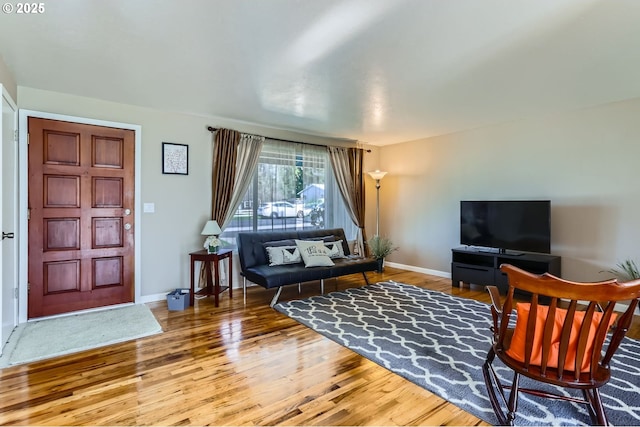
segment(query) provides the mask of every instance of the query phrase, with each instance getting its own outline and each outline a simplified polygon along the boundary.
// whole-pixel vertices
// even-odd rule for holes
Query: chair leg
[[[247,281],[246,277],[243,277],[243,301],[246,306],[247,287]]]
[[[518,398],[519,386],[519,382],[520,374],[514,371],[514,375],[510,393],[509,395],[507,419],[509,425],[514,425],[514,421],[517,409]]]
[[[324,294],[324,279],[322,279],[320,280],[321,290],[321,294]]]
[[[594,425],[609,425],[607,417],[603,407],[599,391],[596,387],[596,389],[587,390],[583,390],[583,394],[586,401],[587,401],[587,405],[591,419]]]
[[[283,286],[280,286],[271,301],[270,306],[272,309],[277,302],[277,301],[282,291]]]
[[[492,366],[492,363],[495,357],[495,353],[492,346],[487,355],[486,360],[482,367],[484,379],[488,394],[489,399],[494,412],[498,420],[498,425],[509,425],[509,420],[503,409],[503,405],[506,406],[507,404],[503,387]],[[502,404],[498,398],[498,395],[501,398]]]
[[[369,285],[370,284],[368,280],[367,276],[365,272],[362,272],[362,274],[364,278],[366,285]]]
[[[582,390],[583,395],[586,402],[586,405],[589,412],[590,417],[595,426],[596,424],[597,416],[594,409],[593,405],[591,402],[591,398],[589,392],[589,390]]]

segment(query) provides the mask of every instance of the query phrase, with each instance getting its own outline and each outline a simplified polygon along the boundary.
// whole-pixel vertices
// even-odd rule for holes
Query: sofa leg
[[[300,295],[301,291],[301,284],[299,281],[298,286],[298,292]]]
[[[321,290],[321,294],[324,294],[324,279],[322,279],[320,280]]]
[[[276,304],[279,297],[282,291],[282,286],[280,286],[277,291],[272,300],[269,306],[273,308],[275,304]]]
[[[370,284],[368,280],[367,276],[365,272],[362,272],[362,274],[364,278],[366,285],[369,285]]]

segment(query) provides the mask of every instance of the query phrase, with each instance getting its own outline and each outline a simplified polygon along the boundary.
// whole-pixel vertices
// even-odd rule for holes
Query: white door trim
[[[0,277],[2,281],[0,293],[0,354],[3,354],[3,347],[9,339],[13,330],[18,323],[17,318],[18,311],[17,300],[14,293],[17,286],[18,268],[18,241],[14,238],[2,243],[0,247]],[[13,199],[11,206],[13,222],[9,227],[5,229],[6,221],[4,214],[8,206],[3,206],[5,197],[3,180],[8,178],[3,170],[4,177],[0,177],[0,227],[2,232],[17,232],[18,221],[17,198],[16,194],[18,189],[17,176],[17,144],[11,140],[14,145],[12,151],[14,155],[11,161],[13,165],[12,172],[14,176],[9,178],[14,182],[10,192]],[[12,113],[13,129],[17,130],[18,107],[6,89],[4,85],[0,84],[1,105],[0,110],[1,115],[0,124],[0,165],[7,161],[4,157],[5,143],[4,137],[5,131],[4,112],[5,100]],[[13,261],[11,266],[4,263],[4,251],[9,249],[13,250]],[[10,316],[13,329],[6,334],[5,326],[9,325],[4,321]],[[5,283],[5,272],[11,270],[12,276],[11,283]],[[5,292],[10,285],[10,293]],[[7,305],[12,308],[6,312]],[[8,296],[11,301],[4,301]]]
[[[134,232],[134,273],[135,303],[141,302],[141,211],[141,134],[142,126],[138,125],[79,117],[36,111],[19,109],[19,186],[20,190],[19,199],[19,244],[20,250],[19,257],[20,261],[19,272],[19,323],[27,322],[28,297],[27,290],[28,268],[28,224],[27,220],[28,200],[28,161],[27,157],[28,149],[27,144],[28,122],[29,117],[48,119],[132,130],[135,132],[135,188],[134,195],[135,199]]]

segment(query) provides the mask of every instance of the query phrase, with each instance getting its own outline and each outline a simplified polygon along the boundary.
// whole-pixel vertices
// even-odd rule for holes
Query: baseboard
[[[139,302],[144,304],[147,303],[155,302],[159,301],[166,300],[168,292],[164,292],[166,293],[148,295],[144,295],[140,297],[140,301]]]
[[[167,294],[173,290],[173,288],[163,293],[154,294],[141,296],[139,301],[136,303],[148,303],[166,300]],[[234,284],[233,288],[234,292],[237,289],[242,289],[242,279],[239,275],[238,278],[234,280]],[[250,286],[250,282],[247,282],[247,286]],[[201,288],[197,287],[196,292]],[[225,284],[224,280],[222,283]]]
[[[391,267],[409,271],[417,272],[436,276],[446,278],[451,278],[451,273],[442,271],[413,266],[397,263],[385,261],[385,265]]]
[[[162,293],[147,295],[141,296],[139,303],[149,303],[154,302],[163,301],[167,299],[167,294],[173,290],[172,288],[172,290]],[[196,291],[196,293],[199,289],[199,287]]]

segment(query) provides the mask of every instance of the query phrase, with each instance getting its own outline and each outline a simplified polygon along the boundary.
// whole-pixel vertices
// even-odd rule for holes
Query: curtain
[[[257,167],[265,137],[261,136],[246,134],[242,134],[238,144],[235,171],[234,184],[231,197],[226,215],[221,225],[222,231],[231,222],[248,188],[252,181],[253,175]]]
[[[212,202],[211,217],[219,223],[217,224],[223,224],[228,214],[234,189],[234,184],[236,173],[236,162],[239,142],[241,135],[239,132],[227,129],[218,129],[215,134],[214,141],[213,167],[212,176]]]
[[[223,231],[231,220],[249,185],[257,164],[263,142],[264,137],[240,133],[229,129],[217,129],[214,139],[214,149],[212,175],[212,219],[216,220]],[[201,266],[199,283],[206,282],[204,267]],[[226,278],[226,272],[222,265],[223,277]]]
[[[352,221],[358,228],[354,249],[354,253],[361,255],[365,255],[364,242],[366,239],[364,227],[365,215],[365,199],[363,175],[363,158],[364,150],[356,148],[332,147],[327,147],[327,149],[334,173],[339,189]]]

